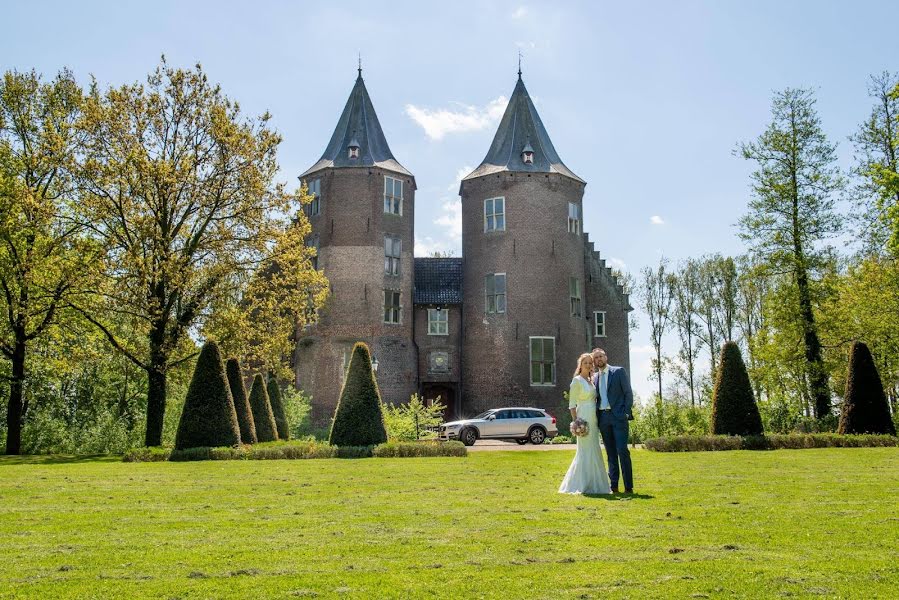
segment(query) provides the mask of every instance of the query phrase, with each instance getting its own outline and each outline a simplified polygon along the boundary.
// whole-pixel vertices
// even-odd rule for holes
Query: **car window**
[[[496,416],[497,419],[505,419],[512,418],[510,415],[511,411],[505,410],[501,410],[503,411],[497,411]]]
[[[531,418],[543,418],[544,416],[542,412],[534,410],[535,411],[528,411]]]

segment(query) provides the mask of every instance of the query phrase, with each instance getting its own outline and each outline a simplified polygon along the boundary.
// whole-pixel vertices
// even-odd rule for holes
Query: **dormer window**
[[[528,142],[522,150],[521,156],[523,163],[528,164],[533,164],[534,158],[534,153],[533,149],[528,140]]]
[[[350,141],[348,148],[348,155],[349,159],[359,159],[359,153],[360,147],[359,143],[355,137]]]

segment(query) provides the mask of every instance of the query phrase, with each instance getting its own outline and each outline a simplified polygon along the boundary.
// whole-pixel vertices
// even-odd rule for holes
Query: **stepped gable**
[[[328,145],[321,158],[310,168],[299,177],[303,178],[311,173],[330,167],[378,167],[412,177],[412,174],[395,159],[391,152],[363,80],[360,67],[357,79]],[[359,147],[358,158],[350,158],[349,150],[350,146]]]
[[[611,286],[616,292],[617,296],[625,310],[630,311],[634,310],[629,301],[629,294],[627,294],[610,267],[606,266],[606,262],[601,256],[599,251],[595,250],[594,242],[590,241],[588,233],[584,233],[583,240],[584,238],[585,254],[587,259],[591,261],[597,266],[596,270],[609,286]],[[588,268],[588,274],[594,270]]]
[[[462,295],[462,258],[414,258],[414,304],[461,304],[463,300]]]
[[[488,153],[480,165],[462,180],[466,180],[500,172],[557,173],[582,183],[586,183],[566,167],[557,153],[521,78],[521,73],[500,123]],[[526,151],[533,152],[533,163],[525,162],[522,155]]]

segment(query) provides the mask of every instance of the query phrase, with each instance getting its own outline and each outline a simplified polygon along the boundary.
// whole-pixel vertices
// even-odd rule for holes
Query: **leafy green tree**
[[[87,194],[82,204],[82,220],[107,247],[109,265],[95,304],[77,306],[104,333],[111,344],[146,372],[148,379],[146,445],[160,444],[166,408],[166,382],[169,369],[190,359],[195,351],[184,345],[188,331],[201,325],[216,302],[224,296],[235,296],[234,282],[246,280],[236,275],[256,270],[295,215],[298,198],[273,181],[278,172],[276,154],[281,138],[270,126],[270,114],[245,119],[236,103],[228,99],[217,85],[210,83],[200,65],[188,70],[172,68],[163,60],[143,85],[138,82],[101,92],[95,85],[86,103],[84,123],[90,138],[81,182]],[[143,344],[130,345],[112,315],[129,317],[128,330],[141,332]]]
[[[332,425],[330,436],[330,444],[338,446],[363,446],[376,445],[388,441],[382,410],[382,403],[377,383],[371,365],[371,356],[367,344],[358,341],[354,346]]]
[[[427,405],[418,394],[413,394],[408,403],[393,405],[386,404],[381,406],[389,440],[414,441],[421,439],[431,439],[435,437],[435,428],[443,421],[443,417],[446,407],[438,398]]]
[[[69,71],[62,71],[51,82],[43,82],[37,73],[8,71],[0,82],[0,306],[3,316],[0,320],[0,352],[11,363],[7,411],[6,454],[20,453],[22,427],[29,408],[26,391],[26,366],[31,345],[49,333],[69,302],[91,286],[91,278],[100,262],[96,248],[85,235],[85,228],[74,221],[73,212],[80,199],[73,175],[77,157],[83,146],[83,133],[78,126],[84,103],[82,91]]]
[[[684,366],[683,372],[684,378],[689,390],[691,406],[696,406],[696,364],[701,346],[700,339],[698,333],[700,326],[697,316],[700,306],[701,283],[698,263],[691,258],[679,265],[677,272],[673,275],[670,281],[673,299],[673,308],[671,312],[671,319],[681,343],[681,348],[678,353],[678,357]]]
[[[226,364],[226,372],[239,424],[241,442],[245,444],[254,444],[258,442],[257,438],[255,424],[251,407],[246,392],[243,380],[243,376],[240,364],[237,358],[229,358]]]
[[[267,392],[275,421],[279,439],[287,441],[290,437],[290,429],[282,399],[281,390],[275,377],[271,375],[268,379]]]
[[[814,400],[815,414],[819,419],[831,413],[830,389],[814,312],[813,296],[814,276],[829,254],[823,243],[839,231],[841,220],[834,210],[834,196],[844,188],[844,181],[836,165],[836,147],[828,141],[821,127],[812,91],[799,89],[789,89],[775,94],[772,107],[772,122],[757,141],[739,144],[739,153],[746,159],[756,163],[757,169],[752,175],[753,196],[749,204],[749,213],[740,219],[741,236],[768,266],[772,272],[789,274],[796,289],[807,368],[806,375],[809,394]]]
[[[720,364],[713,394],[711,422],[712,434],[729,435],[760,435],[763,431],[760,413],[754,397],[748,375],[738,345],[734,342],[728,341],[722,347]]]
[[[658,397],[662,398],[664,362],[662,352],[662,345],[665,334],[670,329],[671,305],[673,300],[670,274],[667,269],[667,259],[661,258],[656,268],[644,267],[641,271],[641,281],[640,298],[643,309],[649,318],[651,339],[655,353],[652,363],[653,377],[658,382]]]
[[[279,440],[278,431],[264,380],[261,374],[256,374],[252,386],[249,400],[256,429],[256,433],[258,442],[267,442]]]
[[[238,422],[228,380],[218,347],[215,342],[207,342],[201,350],[187,394],[175,440],[175,449],[202,447],[236,446],[240,444],[241,438]]]
[[[896,435],[896,430],[892,420],[881,380],[868,347],[864,343],[856,341],[851,346],[845,396],[839,423],[838,432],[842,434],[885,434]]]

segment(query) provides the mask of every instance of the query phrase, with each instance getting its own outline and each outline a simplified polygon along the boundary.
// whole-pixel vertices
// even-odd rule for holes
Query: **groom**
[[[609,476],[612,492],[618,493],[619,474],[623,475],[625,493],[633,493],[632,464],[628,447],[629,421],[634,419],[632,412],[633,394],[625,368],[609,365],[606,353],[600,348],[595,348],[592,352],[595,371],[593,383],[597,390],[597,418],[599,429],[609,462]]]

